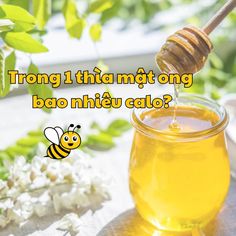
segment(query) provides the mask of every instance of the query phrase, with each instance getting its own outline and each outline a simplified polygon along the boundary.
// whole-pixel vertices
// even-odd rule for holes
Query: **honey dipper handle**
[[[216,14],[203,28],[203,31],[207,34],[209,35],[223,20],[236,6],[236,0],[230,0],[226,2],[226,3]]]

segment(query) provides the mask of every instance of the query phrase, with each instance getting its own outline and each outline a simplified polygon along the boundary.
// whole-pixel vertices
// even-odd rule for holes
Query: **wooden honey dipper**
[[[156,58],[157,63],[161,71],[165,73],[177,73],[181,74],[188,73],[195,73],[199,71],[204,65],[210,52],[213,50],[213,46],[208,36],[223,20],[236,6],[236,0],[229,0],[216,14],[202,29],[192,26],[187,26],[168,37],[166,43],[162,47]]]

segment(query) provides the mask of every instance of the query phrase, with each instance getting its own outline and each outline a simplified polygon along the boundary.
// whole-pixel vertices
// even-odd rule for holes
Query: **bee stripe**
[[[59,153],[58,154],[56,150],[55,152],[55,148],[54,145],[51,145],[49,152],[50,150],[52,155],[52,156],[57,159],[61,159],[61,155]]]
[[[51,154],[49,150],[49,147],[47,150],[47,156],[51,158]]]
[[[61,155],[63,156],[63,157],[68,155],[68,152],[65,152],[64,149],[61,148],[61,146],[55,145],[55,151]]]
[[[51,150],[51,145],[48,149],[48,155],[50,158],[54,158],[52,153]]]
[[[60,145],[60,149],[68,154],[70,153],[70,151],[64,148]]]
[[[61,158],[65,156],[64,153],[62,153],[58,145],[54,144],[53,145],[53,150],[56,154],[56,155],[60,157],[58,158]]]

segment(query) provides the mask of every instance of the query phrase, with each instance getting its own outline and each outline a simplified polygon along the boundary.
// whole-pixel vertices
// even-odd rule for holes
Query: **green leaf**
[[[17,0],[5,0],[4,3],[12,5],[15,5],[20,7],[23,8],[28,11],[29,10],[30,0],[19,0],[21,1]]]
[[[18,22],[23,22],[33,24],[35,24],[35,18],[28,12],[24,9],[18,6],[4,4],[0,6],[0,18],[3,19],[8,19],[14,21],[12,22],[20,21]]]
[[[210,93],[211,98],[215,100],[219,100],[221,97],[221,93],[220,95],[219,89],[216,88],[218,87],[213,87]]]
[[[46,30],[39,30],[34,28],[34,29],[27,33],[30,33],[33,37],[40,38],[40,36],[44,36],[47,32]]]
[[[75,0],[65,0],[65,2],[63,8],[63,14],[65,19],[66,25],[66,29],[70,36],[74,38],[80,39],[81,37],[86,24],[85,20],[79,16],[77,9]]]
[[[57,1],[53,0],[52,3],[52,8],[53,14],[58,13],[60,13],[62,8],[63,8],[63,6],[64,2],[61,0],[55,0]]]
[[[122,135],[122,131],[115,129],[108,129],[104,131],[106,133],[114,137],[120,137]]]
[[[224,65],[222,60],[220,59],[221,58],[216,55],[218,54],[212,53],[211,54],[209,58],[210,63],[214,68],[218,69],[222,69]]]
[[[14,23],[12,21],[5,19],[7,20],[0,20],[0,32],[8,31],[13,29],[14,27]]]
[[[7,180],[9,175],[9,173],[7,169],[5,167],[1,166],[0,169],[0,179],[5,180]]]
[[[187,23],[191,25],[200,26],[201,25],[201,21],[198,16],[191,16],[191,17],[187,19]]]
[[[130,130],[132,127],[130,123],[131,122],[126,121],[128,120],[122,119],[117,119],[113,121],[112,121],[108,127],[108,129],[118,129],[123,132]]]
[[[53,96],[53,92],[51,88],[48,85],[44,84],[28,84],[27,86],[29,93],[33,95],[37,95],[41,98],[45,99],[47,98],[51,98]],[[39,71],[36,65],[31,62],[28,69],[28,74],[31,73],[38,74],[39,72]],[[45,107],[42,109],[46,112],[50,113],[51,111],[52,110]]]
[[[8,160],[12,158],[7,154],[5,150],[0,150],[0,164],[2,165],[4,160]]]
[[[35,28],[35,25],[33,24],[22,22],[16,21],[13,29],[14,32],[27,32]]]
[[[44,137],[43,133],[41,129],[36,130],[30,131],[28,133],[29,136],[41,137]]]
[[[109,0],[96,0],[92,2],[89,7],[88,12],[97,13],[101,13],[106,10],[111,8],[113,5],[113,1]]]
[[[22,155],[29,161],[35,156],[37,149],[38,143],[41,142],[48,144],[45,137],[44,138],[43,131],[39,129],[37,130],[35,130],[28,132],[27,136],[26,136],[22,138],[18,139],[16,143],[8,147],[4,150],[0,150],[0,165],[3,165],[3,161],[6,160],[14,160],[16,156],[18,156]],[[0,179],[1,177],[1,166],[0,168]]]
[[[224,71],[217,69],[211,68],[209,71],[208,77],[209,76],[211,82],[219,88],[221,88],[225,86],[229,80],[230,76],[229,74],[224,72]]]
[[[227,92],[232,93],[236,93],[236,77],[232,77],[228,83],[227,84],[225,88]]]
[[[195,80],[193,84],[190,88],[183,88],[183,91],[189,93],[194,93],[203,94],[205,93],[205,89],[206,81],[208,78],[207,76],[203,75],[202,71],[201,73],[197,74]]]
[[[89,31],[91,39],[95,42],[99,41],[101,38],[102,32],[102,28],[100,24],[98,23],[96,24],[94,24],[91,26]]]
[[[108,127],[105,132],[113,136],[120,136],[122,133],[127,131],[131,129],[132,127],[130,123],[126,120],[122,119],[117,119],[112,122],[111,123]]]
[[[7,153],[13,157],[21,155],[26,156],[31,152],[31,148],[30,147],[32,146],[25,146],[17,144],[15,145],[10,147],[5,150]]]
[[[33,29],[35,26],[35,18],[25,10],[20,7],[11,5],[2,5],[0,8],[0,18],[4,19],[8,19],[11,23],[11,25],[7,28],[11,28],[7,30],[10,30],[13,29],[13,31],[18,32],[26,32]],[[7,31],[6,30],[2,30],[5,31]]]
[[[236,60],[236,48],[234,48],[227,56],[224,61],[224,71],[229,73],[233,73],[231,74],[236,75],[236,66],[235,68]]]
[[[122,6],[123,6],[122,1],[123,0],[113,0],[113,6],[110,8],[104,11],[101,16],[100,20],[101,24],[103,24],[107,22],[109,20],[117,16]]]
[[[15,68],[16,60],[16,56],[14,51],[12,52],[5,58],[5,62],[4,77],[4,87],[2,92],[2,96],[6,96],[9,93],[10,89],[10,77],[8,73],[9,70],[14,70]]]
[[[91,149],[101,151],[109,150],[115,146],[115,144],[111,136],[105,133],[99,133],[101,134],[94,135],[90,135],[87,137],[87,141],[85,141],[84,145]]]
[[[91,129],[95,129],[99,131],[103,130],[102,129],[100,125],[95,121],[91,123],[90,127]]]
[[[22,138],[17,141],[16,144],[23,147],[31,147],[35,146],[44,139],[42,138],[44,137],[31,137],[33,136],[29,137],[30,136],[23,138]]]
[[[36,21],[37,25],[40,30],[43,30],[47,22],[51,15],[51,0],[33,0],[33,13],[36,19]]]
[[[36,53],[47,52],[48,50],[46,47],[32,37],[31,35],[24,32],[8,32],[2,34],[3,39],[7,45],[21,51],[31,53]]]

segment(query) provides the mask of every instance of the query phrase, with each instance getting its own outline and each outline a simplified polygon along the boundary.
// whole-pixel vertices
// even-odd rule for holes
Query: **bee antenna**
[[[82,126],[78,125],[72,130],[74,131],[76,129],[80,129],[81,127]]]
[[[74,127],[74,124],[70,124],[69,128],[68,126],[68,131],[71,130],[69,129]]]

